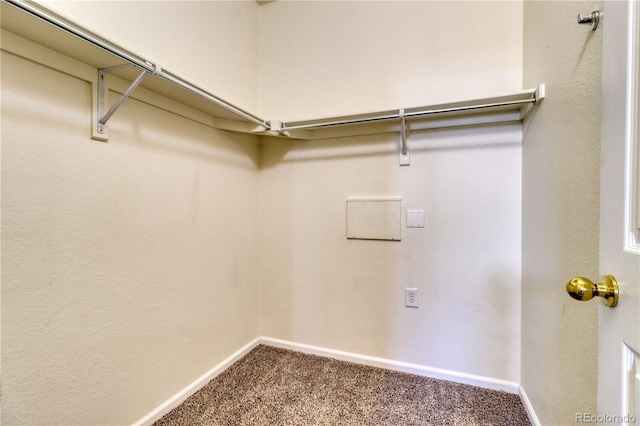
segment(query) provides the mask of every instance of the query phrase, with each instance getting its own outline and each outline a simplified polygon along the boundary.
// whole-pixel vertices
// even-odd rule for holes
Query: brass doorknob
[[[592,299],[595,296],[604,297],[604,304],[609,307],[614,307],[618,304],[619,291],[616,279],[611,275],[605,275],[602,283],[594,283],[589,279],[582,277],[573,277],[566,285],[566,290],[571,297],[577,300],[584,301]]]

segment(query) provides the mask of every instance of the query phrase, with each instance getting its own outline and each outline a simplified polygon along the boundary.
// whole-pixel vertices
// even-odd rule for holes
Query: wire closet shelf
[[[405,120],[431,117],[440,115],[469,114],[492,110],[515,109],[537,104],[545,96],[543,83],[538,88],[525,90],[515,94],[479,100],[439,105],[438,106],[396,110],[314,120],[287,122],[263,119],[219,97],[129,50],[93,33],[89,30],[39,5],[22,0],[0,0],[5,4],[12,6],[27,14],[40,20],[112,55],[125,62],[124,65],[106,67],[99,69],[102,81],[104,73],[127,67],[137,67],[142,71],[121,98],[108,112],[104,113],[101,105],[97,122],[99,133],[116,110],[136,88],[146,76],[152,75],[164,80],[187,92],[194,94],[212,104],[222,108],[238,118],[257,126],[249,132],[254,133],[265,133],[278,136],[291,137],[304,132],[344,126],[399,120],[402,139],[402,152],[406,153]],[[106,89],[102,85],[99,95],[102,101]]]

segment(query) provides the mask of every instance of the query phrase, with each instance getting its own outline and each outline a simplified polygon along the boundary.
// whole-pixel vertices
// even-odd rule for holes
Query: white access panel
[[[402,215],[402,198],[374,198],[370,199],[347,199],[347,239],[362,239],[401,241]]]

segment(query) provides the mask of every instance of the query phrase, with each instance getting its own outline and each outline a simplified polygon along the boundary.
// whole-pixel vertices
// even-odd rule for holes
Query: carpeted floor
[[[513,426],[530,425],[525,409],[517,395],[366,366],[260,345],[157,422],[155,426],[176,425],[413,425],[496,425]]]

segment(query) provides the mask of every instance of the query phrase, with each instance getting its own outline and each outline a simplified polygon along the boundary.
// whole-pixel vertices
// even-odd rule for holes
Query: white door
[[[605,2],[603,13],[603,86],[600,231],[600,275],[614,275],[619,285],[619,301],[617,306],[612,308],[601,305],[599,315],[599,336],[598,423],[640,425],[640,330],[640,134],[638,130],[640,123],[640,73],[638,63],[640,47],[640,2],[635,0]]]

